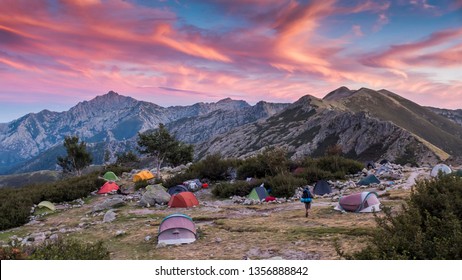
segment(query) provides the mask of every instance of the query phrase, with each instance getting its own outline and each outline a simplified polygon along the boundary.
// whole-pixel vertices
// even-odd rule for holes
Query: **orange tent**
[[[199,203],[197,199],[193,193],[191,192],[182,192],[171,196],[171,198],[168,204],[168,206],[173,208],[175,207],[184,208],[193,207],[199,205]]]
[[[101,187],[97,193],[98,194],[104,194],[108,193],[112,191],[117,191],[119,188],[119,186],[113,182],[112,181],[108,181],[110,182],[107,182]]]
[[[155,176],[148,170],[142,170],[133,176],[133,182],[143,181],[152,179]]]

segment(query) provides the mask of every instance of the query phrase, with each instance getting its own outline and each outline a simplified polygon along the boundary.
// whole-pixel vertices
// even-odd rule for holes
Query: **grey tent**
[[[379,162],[381,165],[384,165],[390,162],[386,159],[384,159]]]
[[[374,183],[379,184],[380,182],[380,181],[375,175],[371,174],[366,177],[362,179],[358,182],[358,185],[369,185]]]
[[[168,193],[171,195],[172,195],[183,192],[187,192],[189,191],[187,187],[183,185],[178,185],[173,187],[172,187],[168,189]]]
[[[374,162],[372,161],[367,161],[365,165],[367,169],[375,169],[375,167],[376,167]]]
[[[313,189],[314,194],[318,195],[322,195],[331,193],[332,191],[330,184],[327,181],[323,180],[319,180],[315,185]]]
[[[182,214],[172,214],[163,219],[159,227],[158,239],[158,243],[173,244],[180,244],[191,243],[196,240],[196,227],[193,221],[189,216]]]

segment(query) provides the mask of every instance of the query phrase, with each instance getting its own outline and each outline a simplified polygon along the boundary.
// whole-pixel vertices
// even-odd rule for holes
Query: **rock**
[[[53,234],[48,238],[53,241],[57,241],[59,238],[58,234]]]
[[[253,203],[252,204],[252,200],[248,199],[245,199],[243,203],[243,205],[252,205]]]
[[[96,204],[93,208],[92,212],[96,212],[112,208],[119,207],[125,205],[125,201],[120,197],[119,196],[115,197],[109,198],[102,202],[103,203]]]
[[[300,241],[296,241],[295,244],[297,246],[304,246],[307,244],[303,241],[299,240]]]
[[[43,242],[46,240],[46,236],[45,233],[41,232],[37,232],[39,233],[34,233],[29,236],[29,241],[34,241],[34,243],[38,244]]]
[[[117,230],[115,236],[119,236],[124,235],[127,233],[123,230]]]
[[[147,242],[151,240],[152,238],[153,237],[149,235],[147,236],[143,239]]]
[[[106,212],[103,218],[103,222],[105,223],[114,221],[116,218],[116,213],[114,211],[110,210]]]
[[[222,239],[218,237],[216,238],[215,239],[216,244],[217,243],[221,243],[222,241]]]
[[[279,256],[274,256],[276,257],[272,257],[267,260],[285,260],[283,258]]]
[[[159,248],[163,248],[167,246],[167,244],[163,242],[162,242],[158,244],[157,244],[156,248],[159,249]]]
[[[139,204],[142,206],[147,206],[147,207],[156,205],[157,204],[164,204],[168,203],[171,197],[169,193],[165,191],[165,190],[162,186],[158,185],[151,185],[146,187],[146,191],[141,198]]]

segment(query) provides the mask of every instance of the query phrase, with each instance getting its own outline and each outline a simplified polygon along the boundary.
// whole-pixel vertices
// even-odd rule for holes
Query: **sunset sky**
[[[252,104],[260,100],[276,102],[293,102],[307,93],[321,98],[330,91],[343,85],[353,89],[364,87],[390,90],[420,104],[446,108],[462,108],[462,0],[435,1],[417,0],[372,1],[366,0],[337,1],[333,0],[308,1],[262,0],[172,1],[138,0],[115,1],[93,0],[0,0],[0,122],[8,122],[29,112],[37,112],[43,109],[58,111],[66,110],[80,101],[88,100],[113,90],[121,94],[165,106],[217,101],[223,98],[243,99]]]

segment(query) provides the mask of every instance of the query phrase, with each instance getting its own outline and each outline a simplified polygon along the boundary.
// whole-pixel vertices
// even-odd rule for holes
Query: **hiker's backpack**
[[[303,203],[309,203],[311,202],[313,197],[310,191],[308,190],[310,189],[305,188],[302,194],[301,201]]]

